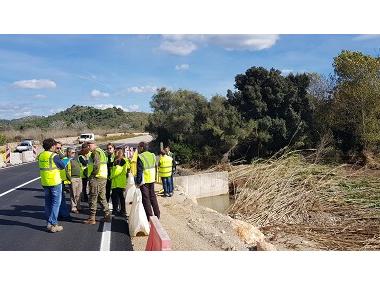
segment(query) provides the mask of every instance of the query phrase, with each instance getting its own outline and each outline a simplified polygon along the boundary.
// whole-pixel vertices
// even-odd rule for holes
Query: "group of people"
[[[157,173],[161,179],[163,187],[163,197],[171,197],[173,193],[173,156],[168,145],[162,150],[158,159],[155,154],[149,151],[146,142],[140,142],[132,157],[126,156],[124,147],[115,147],[111,142],[107,146],[107,151],[102,150],[94,141],[84,142],[78,152],[75,148],[69,147],[63,152],[61,143],[51,138],[43,140],[43,151],[38,155],[37,159],[40,171],[41,183],[45,193],[45,212],[48,231],[53,233],[62,231],[63,227],[58,224],[58,220],[71,220],[71,213],[78,213],[82,211],[81,203],[88,202],[89,210],[89,216],[83,223],[92,225],[96,224],[97,202],[101,204],[104,216],[104,222],[111,222],[111,214],[115,215],[126,216],[126,207],[125,200],[128,177],[131,172],[135,185],[141,190],[143,204],[147,218],[154,215],[160,218],[160,211],[154,187]],[[70,201],[71,211],[69,211],[65,197],[65,192],[70,194]],[[112,214],[108,205],[110,198],[112,202]]]

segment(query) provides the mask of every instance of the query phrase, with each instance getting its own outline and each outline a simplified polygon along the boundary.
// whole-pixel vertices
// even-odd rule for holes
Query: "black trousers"
[[[88,190],[89,190],[87,186],[88,186],[88,178],[82,178],[82,200],[83,202],[87,202],[89,201],[88,198]]]
[[[154,215],[158,218],[160,218],[160,212],[158,203],[156,195],[154,191],[154,183],[148,183],[141,185],[140,188],[142,195],[142,202],[148,219],[149,221],[149,217]],[[153,207],[153,212],[152,210]]]
[[[118,211],[119,206],[120,204],[120,208],[121,214],[126,214],[125,199],[124,195],[125,189],[121,188],[114,188],[113,187],[111,196],[112,200],[113,210],[114,212]]]
[[[109,179],[107,179],[106,190],[106,198],[107,202],[109,202],[111,195],[111,184],[113,182]]]

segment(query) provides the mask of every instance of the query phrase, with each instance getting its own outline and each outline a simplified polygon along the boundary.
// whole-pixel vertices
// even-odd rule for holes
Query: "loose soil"
[[[198,205],[195,200],[188,197],[181,191],[175,191],[173,197],[168,198],[158,197],[158,201],[160,205],[161,216],[160,221],[170,237],[172,242],[172,250],[189,251],[196,251],[245,250],[256,249],[258,241],[264,237],[258,230],[243,222],[237,221],[227,216],[205,207]],[[144,250],[147,242],[147,237],[132,237],[132,242],[135,250]],[[239,223],[243,223],[247,228],[241,228]]]

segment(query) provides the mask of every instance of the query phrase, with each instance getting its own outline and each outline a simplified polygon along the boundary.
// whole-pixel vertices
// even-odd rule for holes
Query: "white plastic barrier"
[[[34,158],[33,151],[25,151],[23,152],[22,153],[22,161],[23,163],[27,162],[31,162],[35,160]]]
[[[10,153],[10,163],[13,165],[21,164],[22,162],[22,154],[20,153]]]
[[[127,182],[128,181],[126,189],[125,201],[127,213],[128,216],[130,216],[134,194],[135,193],[137,188],[136,187],[134,181],[134,179],[132,173],[129,173]]]
[[[129,232],[131,237],[137,236],[138,233],[142,233],[145,235],[149,235],[150,227],[144,208],[142,202],[142,195],[140,189],[137,189],[134,194],[132,206],[130,215],[128,220],[129,228]]]

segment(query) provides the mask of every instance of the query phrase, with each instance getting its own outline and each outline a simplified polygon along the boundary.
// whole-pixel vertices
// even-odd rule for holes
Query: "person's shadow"
[[[11,205],[12,209],[2,210],[0,208],[0,226],[21,226],[30,228],[35,230],[42,231],[46,231],[46,226],[39,226],[36,222],[36,224],[27,223],[22,221],[24,217],[32,217],[30,218],[45,220],[44,206],[26,205]],[[3,219],[4,216],[9,217],[9,219]]]
[[[39,202],[38,205],[11,205],[9,209],[0,209],[0,226],[21,226],[30,228],[35,230],[42,231],[46,231],[46,225],[40,226],[38,221],[36,224],[21,221],[26,218],[30,218],[46,221],[44,202]],[[44,194],[44,190],[40,188],[29,188],[18,188],[17,191],[34,192],[38,192],[42,195],[34,195],[33,199],[37,198],[41,200],[45,198]],[[70,222],[75,223],[82,223],[82,219],[74,219]],[[5,217],[9,217],[9,219],[5,219]]]

